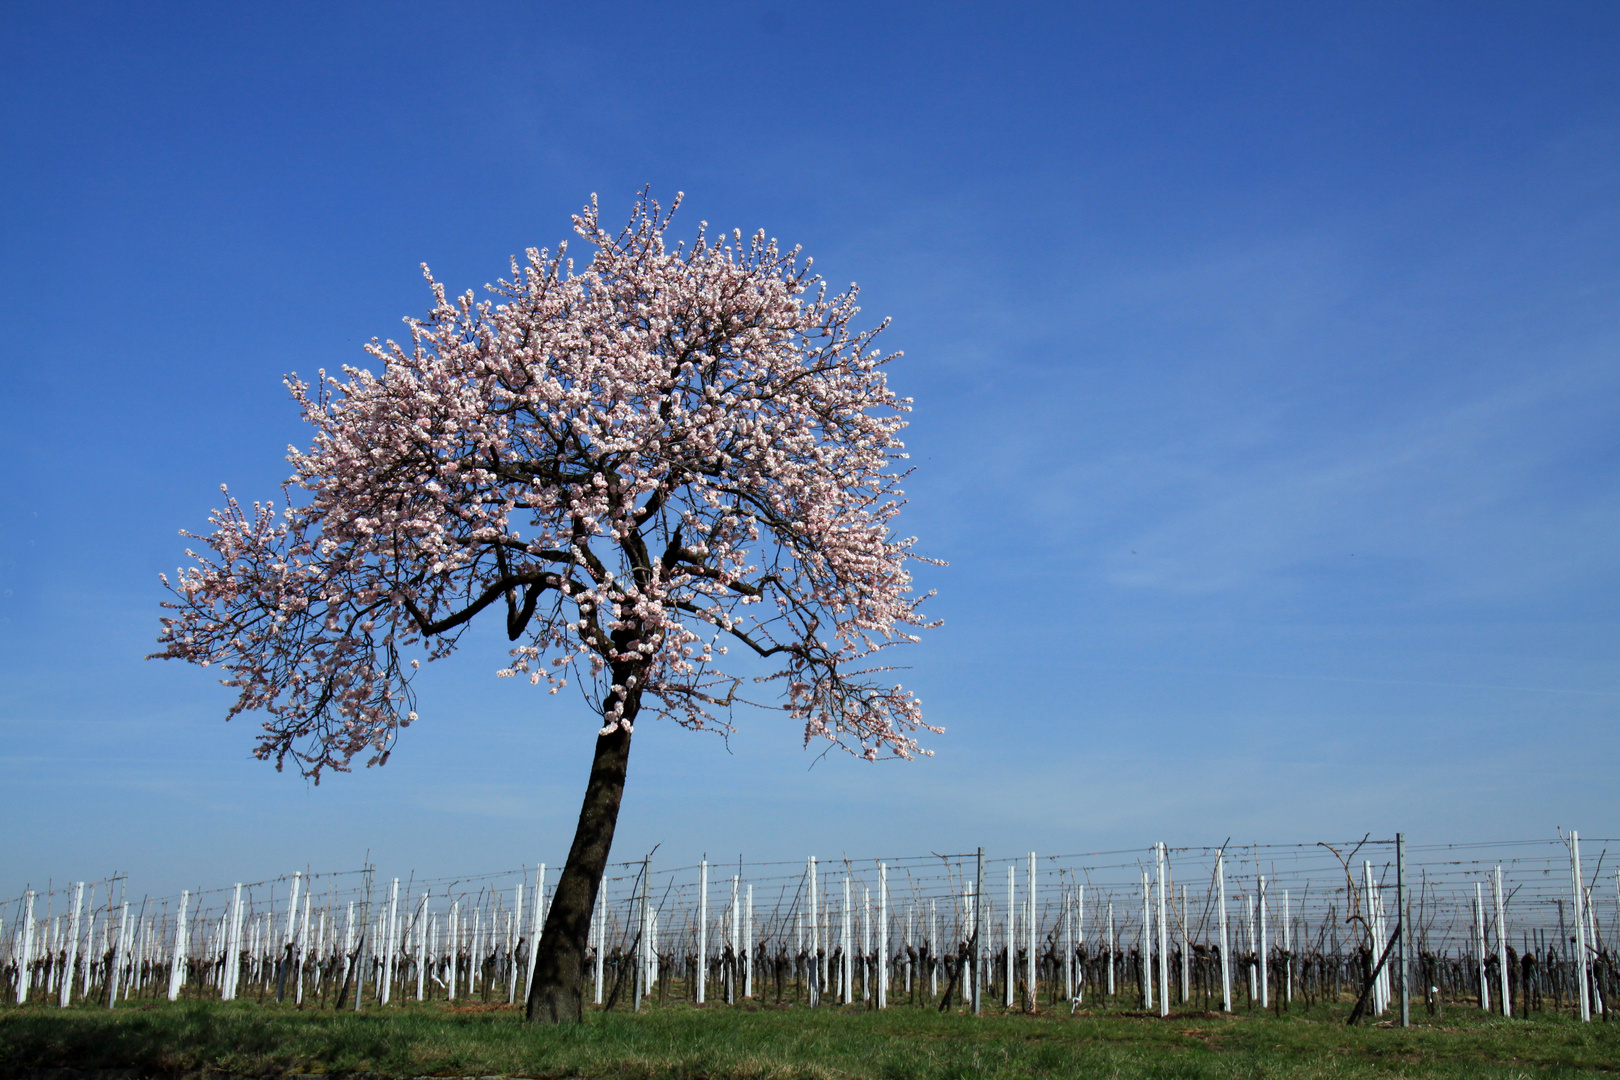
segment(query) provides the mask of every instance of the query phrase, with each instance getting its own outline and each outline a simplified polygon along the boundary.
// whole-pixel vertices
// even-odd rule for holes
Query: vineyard
[[[1309,1009],[1314,1003],[1356,1003],[1356,1016],[1394,1016],[1404,998],[1416,1017],[1469,1008],[1507,1017],[1559,1012],[1581,1020],[1604,1019],[1620,991],[1613,944],[1620,935],[1620,868],[1605,865],[1609,840],[1583,841],[1573,834],[1548,840],[1458,845],[1412,845],[1368,838],[1340,843],[1147,848],[1082,854],[989,858],[980,853],[659,867],[650,859],[614,865],[599,894],[586,973],[595,1005],[632,1011],[676,1005],[927,1006],[942,1012],[1133,1010],[1148,1013]],[[524,1000],[549,893],[545,864],[463,877],[385,876],[375,869],[306,872],[164,896],[138,896],[128,875],[26,891],[3,906],[1,979],[7,1003],[120,1005],[165,999],[280,1002],[332,1010],[372,1010],[420,1000],[494,1006]]]

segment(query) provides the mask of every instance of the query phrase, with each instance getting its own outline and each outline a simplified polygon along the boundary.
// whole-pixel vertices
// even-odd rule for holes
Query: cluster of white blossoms
[[[415,718],[408,651],[447,656],[467,623],[487,607],[506,612],[514,674],[557,690],[583,675],[608,733],[649,709],[695,728],[722,726],[741,679],[720,669],[728,645],[771,659],[762,681],[780,680],[807,741],[823,738],[869,758],[919,754],[914,732],[929,728],[913,695],[884,681],[875,654],[925,627],[907,568],[913,541],[894,537],[907,401],[889,392],[874,329],[855,331],[856,289],[830,296],[824,283],[763,233],[665,246],[670,216],[644,197],[619,235],[601,229],[594,198],[573,225],[595,254],[581,272],[565,254],[531,249],[482,303],[471,292],[452,298],[428,275],[437,302],[426,320],[410,320],[410,347],[373,341],[368,350],[383,368],[288,384],[316,433],[308,452],[293,451],[286,507],[227,505],[212,515],[208,547],[174,582],[158,655],[223,666],[239,696],[231,711],[267,714],[257,753],[317,777],[369,749],[372,763],[385,760],[399,728]]]

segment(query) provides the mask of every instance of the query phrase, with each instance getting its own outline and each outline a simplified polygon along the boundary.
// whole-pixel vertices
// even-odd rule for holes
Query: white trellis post
[[[232,919],[232,954],[230,954],[230,995],[234,1000],[241,991],[241,970],[246,959],[246,934],[248,934],[248,905],[241,897],[241,883],[232,890],[232,907],[236,909]],[[348,963],[347,949],[342,961]]]
[[[110,966],[106,974],[108,994],[108,1008],[114,1007],[120,986],[120,978],[126,950],[125,937],[128,930],[129,906],[127,902],[121,905],[120,925],[114,940]]]
[[[184,980],[184,967],[186,960],[186,920],[189,902],[189,891],[183,891],[180,906],[178,910],[167,997],[169,1001],[177,1000]]]
[[[1063,894],[1063,912],[1064,986],[1065,997],[1072,1002],[1075,998],[1072,961],[1074,953],[1073,941],[1074,915],[1072,908],[1073,896],[1071,891],[1066,890]]]
[[[1075,925],[1076,935],[1075,944],[1078,950],[1085,950],[1085,885],[1080,883],[1075,889]],[[1086,979],[1084,969],[1075,961],[1075,999],[1083,1001]]]
[[[872,937],[872,916],[871,889],[863,887],[863,899],[861,925],[861,941],[860,950],[862,966],[862,979],[863,1001],[871,1001],[872,995],[873,972],[875,971],[871,949]]]
[[[91,974],[94,966],[95,940],[100,912],[96,908],[94,899],[95,885],[90,883],[86,910],[89,925],[85,927],[84,938],[84,947],[85,961],[80,972],[70,968],[64,971],[62,978],[67,980],[80,982],[80,996],[85,997],[89,996]],[[65,930],[60,940],[60,951],[65,952],[68,942],[69,934]]]
[[[1007,905],[1005,919],[1005,939],[1006,955],[1004,967],[1004,1008],[1011,1009],[1014,1003],[1014,984],[1016,980],[1016,921],[1015,886],[1016,877],[1014,865],[1009,864],[1007,868]]]
[[[853,886],[851,877],[846,873],[843,883],[843,900],[840,916],[840,939],[839,944],[841,955],[838,983],[839,1000],[844,1004],[850,1004],[853,998],[852,971],[850,957],[853,950],[852,918]]]
[[[1258,875],[1257,911],[1256,918],[1259,941],[1256,963],[1258,968],[1260,1007],[1269,1008],[1269,946],[1267,930],[1268,914],[1266,895],[1266,881],[1264,875]]]
[[[1284,999],[1285,1003],[1291,1004],[1293,999],[1293,972],[1291,911],[1289,890],[1284,889],[1282,922],[1284,959],[1286,964],[1285,976]]]
[[[301,1005],[304,993],[304,975],[309,943],[312,890],[305,890],[304,905],[298,936],[296,963],[294,969],[296,980],[295,1003]]]
[[[916,915],[916,905],[913,901],[907,904],[905,927],[901,944],[901,949],[905,964],[904,987],[909,1001],[913,991],[914,966],[912,957],[914,953],[914,927]],[[862,954],[864,963],[869,951],[863,946]],[[869,905],[869,889],[868,891],[868,907]]]
[[[889,930],[888,914],[889,910],[887,883],[887,864],[879,863],[878,930],[876,943],[878,963],[877,1006],[880,1010],[886,1008],[887,1000]]]
[[[525,882],[520,879],[515,888],[513,923],[509,953],[510,959],[508,977],[508,1005],[515,1002],[518,983],[518,966],[515,952],[522,933],[522,919],[524,908],[524,896]]]
[[[234,1000],[236,996],[240,977],[241,955],[241,935],[243,915],[242,893],[242,884],[238,883],[234,886],[231,910],[231,929],[227,946],[228,952],[222,996],[223,1000]]]
[[[606,883],[599,884],[595,914],[595,931],[596,953],[594,960],[594,1004],[599,1005],[603,1004],[603,991],[605,939],[607,917],[606,896]]]
[[[545,914],[543,904],[545,888],[546,864],[540,863],[537,869],[532,908],[531,924],[523,985],[524,1002],[527,1002],[532,984],[533,976]]]
[[[656,906],[650,906],[649,911],[650,930],[648,935],[649,949],[649,967],[652,977],[651,985],[656,985],[661,976],[660,935],[661,924],[659,911]]]
[[[210,977],[215,988],[222,987],[225,976],[224,958],[228,948],[229,932],[229,908],[227,904],[221,914],[216,928],[210,936],[208,952],[216,970]],[[105,936],[103,946],[103,955],[107,955]],[[118,948],[117,934],[115,935],[113,947]],[[111,924],[111,910],[107,923]]]
[[[459,914],[459,899],[453,899],[449,917],[448,952],[447,1002],[456,1000],[457,978],[460,958],[461,930]],[[346,945],[346,950],[352,952],[352,945]],[[350,907],[352,919],[352,901]]]
[[[416,969],[416,1001],[424,1001],[426,968],[428,957],[426,934],[428,923],[429,892],[425,889],[419,905],[418,913],[414,921],[414,961]]]
[[[732,959],[727,988],[728,1004],[735,1004],[739,991],[741,955],[741,914],[739,902],[740,898],[740,875],[733,875],[731,881],[731,914],[730,941],[732,953]]]
[[[989,953],[982,938],[982,919],[978,904],[977,879],[964,882],[963,909],[966,925],[962,927],[960,937],[971,942],[970,954],[967,965],[968,974],[964,991],[971,1002],[974,1015],[979,1015],[982,1004],[983,981],[981,977],[981,958]],[[982,848],[978,857],[980,875],[982,878]]]
[[[1376,891],[1370,861],[1364,860],[1363,867],[1366,921],[1371,935],[1370,947],[1374,956],[1379,955],[1385,943],[1378,895]],[[1380,1014],[1384,1011],[1383,988],[1383,972],[1374,978],[1374,988],[1372,1000],[1374,1014]]]
[[[459,991],[458,986],[465,985],[467,994],[472,992],[472,955],[470,939],[470,926],[459,910],[459,896],[452,900],[451,924],[452,928],[451,961],[452,974],[450,999],[454,1001],[454,993]],[[464,983],[458,978],[461,959],[464,953],[468,961],[467,972]]]
[[[753,887],[751,883],[746,886],[743,930],[744,956],[744,996],[750,998],[754,996],[752,959],[753,949]]]
[[[59,983],[62,976],[59,956],[66,950],[64,922],[65,915],[50,916],[55,892],[48,894],[47,909],[48,913],[46,926],[42,933],[42,940],[45,945],[44,954],[48,959],[45,972],[46,980],[42,989],[48,994],[56,994],[59,989]]]
[[[1482,882],[1475,881],[1476,893],[1474,900],[1477,978],[1479,987],[1479,1008],[1483,1011],[1490,1011],[1490,995],[1487,968],[1487,944]]]
[[[697,959],[697,969],[695,1000],[697,1004],[705,1004],[705,994],[707,973],[708,895],[708,868],[706,860],[700,860],[699,905],[696,951]]]
[[[822,944],[821,955],[818,966],[818,992],[823,994],[835,992],[832,982],[832,955],[834,944],[834,935],[832,919],[833,908],[830,899],[830,895],[824,890],[819,890],[823,899],[821,906],[821,924],[819,930],[819,940]]]
[[[391,1002],[391,989],[397,949],[397,917],[399,880],[396,876],[391,882],[390,900],[386,920],[386,930],[382,944],[385,949],[382,970],[383,984],[380,994],[380,1003],[385,1006]],[[295,877],[295,893],[297,883]]]
[[[1156,844],[1156,883],[1158,967],[1160,1016],[1168,1016],[1170,1008],[1168,937],[1168,925],[1166,903],[1167,849],[1162,841]]]
[[[1512,1006],[1507,955],[1507,931],[1505,917],[1501,867],[1499,863],[1495,868],[1493,884],[1493,893],[1499,972],[1499,995],[1502,1012],[1505,1017],[1512,1017]]]
[[[1037,922],[1036,899],[1036,852],[1029,852],[1028,859],[1027,903],[1028,914],[1025,923],[1026,957],[1026,997],[1028,1009],[1033,1012],[1037,1008],[1038,1000],[1036,989],[1036,940]]]
[[[67,1007],[71,1002],[79,943],[81,912],[85,883],[81,881],[76,884],[64,968],[60,984],[59,1007]]]
[[[819,1003],[820,981],[820,964],[818,959],[820,948],[818,906],[817,873],[816,857],[812,855],[808,858],[807,877],[809,896],[810,945],[808,958],[811,971],[809,981],[809,998],[811,1007],[816,1007]]]
[[[1258,997],[1258,989],[1257,976],[1253,959],[1256,952],[1256,944],[1254,920],[1255,912],[1254,904],[1247,895],[1239,891],[1243,904],[1244,928],[1246,932],[1249,960],[1246,964],[1248,980],[1248,1001],[1251,1006]]]
[[[344,924],[343,944],[339,949],[336,930],[337,922],[335,914],[332,919],[332,927],[333,933],[332,948],[338,951],[337,959],[341,959],[341,965],[335,965],[340,986],[348,979],[351,964],[350,957],[353,947],[353,900],[347,902]]]
[[[366,966],[372,975],[374,1000],[379,1004],[384,1003],[388,979],[386,978],[392,953],[388,939],[390,935],[388,913],[379,902],[377,913],[371,923],[367,937],[369,957]]]
[[[300,896],[301,872],[295,871],[289,902],[286,925],[283,937],[282,952],[283,963],[290,962],[290,951],[289,947],[293,945],[296,925],[297,907]]]
[[[1581,1022],[1589,1022],[1592,1017],[1588,972],[1587,939],[1585,890],[1580,862],[1578,833],[1572,830],[1569,837],[1574,906],[1573,911],[1576,934],[1575,944],[1580,1016]]]
[[[16,1001],[19,1005],[26,1003],[32,977],[31,968],[33,960],[35,931],[34,906],[36,892],[27,890],[22,925],[22,938],[19,949],[20,958],[15,993]]]
[[[1107,904],[1107,947],[1106,990],[1107,996],[1112,997],[1116,992],[1115,956],[1117,940],[1115,930],[1114,902],[1110,899]]]
[[[1154,1005],[1154,981],[1152,968],[1153,930],[1151,902],[1151,888],[1149,874],[1144,870],[1141,876],[1142,898],[1142,924],[1139,953],[1140,978],[1144,1000],[1143,1009],[1152,1009]]]

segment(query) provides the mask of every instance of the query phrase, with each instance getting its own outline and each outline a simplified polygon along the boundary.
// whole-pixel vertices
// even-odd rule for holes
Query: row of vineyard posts
[[[654,895],[651,861],[627,865],[630,888],[612,900],[600,889],[586,964],[592,1001],[606,1010],[684,1002],[885,1008],[894,1004],[966,1011],[1121,1008],[1168,1016],[1173,1010],[1277,1010],[1356,1001],[1355,1017],[1382,1014],[1397,1002],[1404,1023],[1414,998],[1431,1014],[1457,1002],[1509,1016],[1551,1009],[1608,1020],[1620,976],[1580,866],[1579,837],[1571,833],[1569,908],[1557,897],[1558,925],[1520,927],[1520,948],[1510,941],[1501,864],[1473,881],[1472,903],[1443,928],[1414,910],[1402,837],[1396,837],[1394,887],[1363,859],[1358,882],[1345,860],[1345,883],[1309,916],[1306,899],[1256,873],[1237,890],[1229,889],[1227,849],[1218,847],[1202,899],[1172,880],[1168,847],[1154,844],[1128,897],[1062,876],[1041,902],[1036,855],[1006,862],[1004,906],[981,852],[954,857],[961,869],[927,894],[896,899],[884,861],[872,881],[808,860],[795,893],[756,920],[754,886],[738,873],[711,883],[709,862],[698,864],[696,895],[676,905]],[[66,912],[36,917],[36,893],[19,897],[0,978],[7,1001],[100,1002],[216,997],[336,1009],[433,1001],[513,1004],[525,1000],[548,898],[544,865],[509,890],[484,889],[475,903],[392,879],[379,889],[369,866],[343,902],[295,873],[283,908],[255,906],[238,883],[217,910],[201,908],[202,893],[183,892],[173,913],[112,897],[123,879],[72,888]],[[1620,929],[1620,875],[1617,871],[1614,926]]]

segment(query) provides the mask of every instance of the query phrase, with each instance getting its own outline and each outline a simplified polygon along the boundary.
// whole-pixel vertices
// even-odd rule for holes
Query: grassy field
[[[1344,1026],[1342,1009],[1315,1008],[1309,1016],[1185,1013],[1163,1019],[1125,1013],[984,1016],[978,1019],[901,1006],[882,1013],[786,1008],[667,1007],[636,1014],[591,1012],[582,1026],[544,1030],[523,1024],[516,1009],[435,1004],[346,1013],[242,1003],[178,1003],[120,1009],[28,1007],[0,1009],[0,1075],[17,1076],[38,1068],[135,1068],[149,1075],[217,1071],[252,1077],[290,1073],[617,1078],[873,1077],[1336,1078],[1412,1076],[1502,1078],[1620,1073],[1620,1025],[1582,1025],[1558,1016],[1506,1022],[1459,1009],[1410,1029]]]

